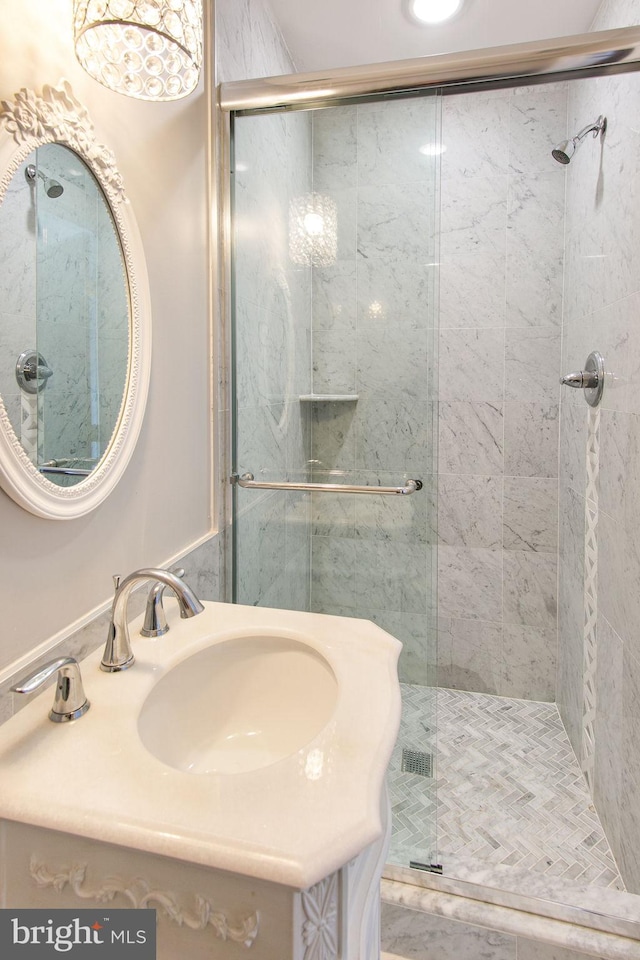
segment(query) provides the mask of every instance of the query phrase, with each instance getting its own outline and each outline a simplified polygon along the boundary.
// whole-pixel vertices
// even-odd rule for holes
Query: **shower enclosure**
[[[634,726],[613,709],[613,663],[622,670],[616,638],[624,636],[609,571],[598,565],[598,549],[611,560],[611,517],[623,524],[614,494],[616,475],[600,459],[600,442],[623,457],[620,418],[636,412],[629,394],[615,391],[636,376],[619,320],[608,305],[637,291],[631,228],[616,214],[614,198],[628,197],[637,174],[632,115],[640,100],[637,52],[640,30],[630,30],[579,39],[345,71],[326,76],[286,77],[223,86],[223,105],[230,114],[232,244],[234,601],[372,619],[401,640],[402,728],[389,774],[394,826],[388,867],[444,874],[464,882],[586,905],[570,888],[594,885],[593,910],[624,917],[619,891],[640,892],[640,840],[622,783],[640,763],[613,740],[631,744]],[[592,349],[604,354],[608,382],[601,409],[588,409],[580,390],[561,395],[560,374],[579,368]]]

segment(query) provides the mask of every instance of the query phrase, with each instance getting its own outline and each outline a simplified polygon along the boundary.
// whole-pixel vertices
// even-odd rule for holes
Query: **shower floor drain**
[[[403,748],[402,752],[401,767],[401,771],[415,774],[426,777],[433,777],[433,754],[411,749]]]

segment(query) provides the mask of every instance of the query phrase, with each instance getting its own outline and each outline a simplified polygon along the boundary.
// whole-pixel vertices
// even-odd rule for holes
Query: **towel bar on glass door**
[[[252,473],[246,473],[241,476],[235,474],[231,476],[231,483],[246,488],[281,490],[291,490],[315,492],[346,493],[381,495],[410,495],[422,489],[423,484],[421,480],[410,479],[402,486],[349,485],[345,484],[300,482],[270,482],[256,481]]]

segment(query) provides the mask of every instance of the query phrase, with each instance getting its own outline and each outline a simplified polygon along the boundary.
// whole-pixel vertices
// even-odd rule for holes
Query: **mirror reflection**
[[[120,242],[108,202],[92,172],[74,151],[55,142],[34,149],[16,171],[0,206],[0,359],[0,390],[10,422],[28,457],[47,480],[62,487],[77,484],[90,474],[106,452],[118,424],[128,376],[130,314],[127,277]]]

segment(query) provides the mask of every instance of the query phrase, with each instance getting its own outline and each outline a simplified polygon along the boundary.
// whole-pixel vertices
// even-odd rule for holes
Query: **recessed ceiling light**
[[[410,0],[409,5],[409,11],[413,18],[424,24],[437,24],[446,21],[459,13],[465,0]]]

